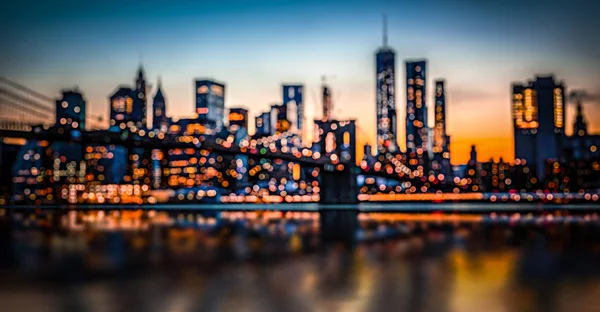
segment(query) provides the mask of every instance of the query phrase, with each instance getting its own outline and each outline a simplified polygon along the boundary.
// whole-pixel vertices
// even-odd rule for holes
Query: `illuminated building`
[[[62,99],[56,100],[56,121],[55,125],[62,127],[66,126],[73,129],[85,129],[86,107],[86,103],[81,93],[74,91],[62,91]]]
[[[100,185],[117,184],[121,183],[126,173],[126,167],[127,149],[121,146],[99,145],[89,145],[85,147],[85,153],[84,157],[86,162],[86,182],[93,185]]]
[[[42,157],[45,149],[38,141],[30,140],[18,150],[16,159],[12,166],[12,173],[13,179],[11,185],[12,200],[19,202],[34,202],[41,199],[38,197],[47,191],[48,183],[48,179],[45,179],[43,175],[46,170]]]
[[[271,126],[271,113],[269,112],[265,112],[255,118],[255,137],[259,137],[271,135],[273,132]]]
[[[407,94],[406,121],[406,136],[407,152],[414,152],[420,149],[424,152],[428,150],[427,145],[427,129],[428,127],[427,122],[428,118],[426,102],[426,60],[414,61],[406,62]]]
[[[447,125],[446,118],[445,93],[444,86],[444,81],[436,81],[435,98],[435,113],[434,118],[435,122],[433,140],[433,146],[432,148],[434,153],[444,153],[449,151],[447,140],[446,123]],[[445,158],[449,158],[449,154]]]
[[[538,76],[535,81],[530,81],[525,85],[513,84],[512,104],[515,158],[528,161],[536,169],[538,180],[543,177],[546,160],[560,158],[564,147],[565,91],[564,85],[555,81],[553,76]]]
[[[110,128],[115,131],[121,131],[127,129],[135,132],[146,128],[147,110],[147,90],[142,67],[138,68],[138,75],[136,81],[136,85],[135,90],[125,86],[121,86],[109,97],[110,109]]]
[[[228,117],[230,130],[234,131],[240,128],[244,128],[247,129],[248,127],[248,110],[244,108],[230,108],[229,111],[229,115]]]
[[[283,85],[283,106],[286,107],[287,114],[287,118],[290,123],[290,127],[292,131],[297,132],[301,134],[303,133],[304,109],[303,100],[303,85]]]
[[[110,106],[110,122],[111,128],[123,130],[127,127],[129,128],[134,126],[134,123],[132,115],[133,111],[133,105],[135,98],[135,92],[131,88],[125,87],[121,87],[109,98]]]
[[[225,110],[224,105],[225,89],[225,85],[211,80],[195,80],[196,100],[196,113],[198,116],[198,121],[208,129],[215,131],[219,131],[223,126]]]
[[[468,192],[473,192],[482,191],[479,189],[481,186],[481,174],[482,168],[481,163],[479,163],[477,159],[477,155],[476,146],[472,144],[471,148],[469,161],[465,169],[465,172],[462,179],[457,179],[455,176],[455,183],[460,190]]]
[[[318,146],[318,150],[322,156],[331,158],[334,163],[342,160],[337,159],[337,155],[350,163],[356,163],[356,126],[354,120],[344,121],[339,121],[335,120],[329,121],[315,120],[315,142],[312,146]]]
[[[376,100],[377,114],[376,118],[377,126],[377,149],[382,152],[386,151],[397,152],[397,139],[396,134],[397,128],[395,98],[395,51],[388,46],[387,41],[387,21],[384,15],[384,23],[383,46],[377,50],[376,57]]]
[[[446,113],[446,104],[444,82],[442,79],[435,82],[435,105],[434,120],[435,124],[433,129],[432,142],[432,151],[434,155],[434,160],[433,169],[446,175],[450,175],[451,173],[449,141],[449,137],[446,131],[447,126]]]
[[[156,93],[153,100],[153,121],[152,125],[154,130],[162,133],[166,133],[169,125],[169,121],[166,115],[166,101],[163,95],[162,90],[162,85],[160,79],[159,79]]]

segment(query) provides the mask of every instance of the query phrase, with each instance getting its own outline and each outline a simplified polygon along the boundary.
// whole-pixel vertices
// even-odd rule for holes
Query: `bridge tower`
[[[315,143],[326,163],[320,174],[321,179],[320,206],[320,229],[322,241],[326,243],[333,242],[340,242],[350,245],[354,244],[357,227],[358,203],[357,197],[358,193],[357,177],[360,170],[356,165],[356,128],[355,121],[316,120],[318,141]]]

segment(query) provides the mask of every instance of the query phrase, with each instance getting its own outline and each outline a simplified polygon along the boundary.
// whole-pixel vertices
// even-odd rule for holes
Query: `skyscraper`
[[[298,131],[301,135],[303,132],[304,113],[303,98],[303,85],[283,85],[283,104],[287,109],[287,117],[290,122],[290,126],[293,131]]]
[[[434,169],[446,175],[451,173],[449,138],[446,131],[446,127],[447,123],[446,118],[446,105],[444,81],[442,80],[435,81],[435,113],[434,117],[435,123],[433,130],[432,143],[432,150],[434,157]]]
[[[85,125],[86,103],[82,95],[77,91],[72,91],[62,90],[62,99],[58,99],[56,102],[56,126],[66,126],[75,129],[85,129]]]
[[[155,130],[165,133],[167,131],[168,123],[168,119],[166,115],[166,101],[163,95],[162,90],[162,84],[159,78],[156,95],[154,96],[153,103],[153,121],[152,125]]]
[[[422,152],[427,151],[427,120],[426,91],[426,60],[413,61],[406,62],[407,92],[406,125],[406,138],[407,152],[418,152],[420,148]]]
[[[139,129],[146,128],[147,122],[147,87],[142,65],[140,65],[138,69],[138,75],[136,81],[136,87],[135,91],[136,95],[136,101],[134,101],[132,116],[137,128]]]
[[[446,140],[446,114],[445,99],[444,80],[439,80],[435,82],[436,87],[435,90],[435,122],[433,140],[433,144],[432,148],[434,153],[443,153],[448,151],[448,148]]]
[[[524,159],[536,168],[538,179],[543,177],[545,164],[548,159],[556,159],[562,156],[564,137],[564,125],[565,113],[564,106],[565,88],[562,82],[556,82],[553,76],[538,76],[534,81],[530,81],[526,84],[514,84],[512,102],[515,159]]]
[[[213,131],[217,131],[221,129],[223,125],[224,115],[225,111],[224,107],[225,85],[211,80],[196,80],[195,84],[196,96],[196,113],[198,116],[198,121],[208,130]]]
[[[384,14],[383,27],[383,46],[377,50],[376,57],[376,98],[377,114],[376,118],[377,124],[377,149],[382,152],[389,151],[393,152],[397,151],[397,141],[396,134],[397,128],[396,119],[395,96],[395,52],[387,45],[387,20]]]
[[[124,86],[119,86],[118,90],[109,97],[110,107],[110,125],[114,130],[114,127],[122,130],[126,128],[139,130],[146,128],[147,109],[146,104],[147,104],[146,100],[147,88],[142,66],[139,66],[138,73],[136,80],[136,85],[135,89]]]

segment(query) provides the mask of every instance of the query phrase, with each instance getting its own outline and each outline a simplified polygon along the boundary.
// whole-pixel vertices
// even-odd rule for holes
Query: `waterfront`
[[[2,211],[0,300],[5,311],[400,311],[597,311],[600,307],[596,299],[600,293],[600,229],[596,214],[568,215],[557,213],[534,217],[536,222],[501,222],[500,218],[481,219],[482,215],[457,214],[453,219],[441,219],[432,214],[398,213],[360,214],[357,234],[359,241],[354,248],[323,242],[319,235],[319,214],[315,212],[229,211],[207,213],[122,210],[71,211],[61,214],[56,211]]]

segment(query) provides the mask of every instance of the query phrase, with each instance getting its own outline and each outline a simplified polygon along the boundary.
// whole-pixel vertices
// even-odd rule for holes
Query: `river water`
[[[473,216],[459,216],[456,220],[432,222],[425,213],[419,218],[392,212],[371,217],[362,215],[355,247],[324,242],[319,239],[319,214],[314,212],[213,212],[209,213],[128,211],[75,211],[71,212],[0,210],[0,301],[3,311],[487,311],[600,311],[600,227],[596,217],[583,216],[572,223],[554,216],[526,224],[483,221]]]

